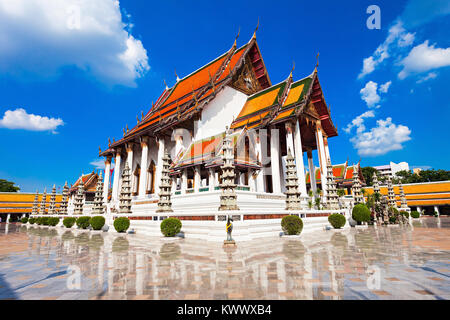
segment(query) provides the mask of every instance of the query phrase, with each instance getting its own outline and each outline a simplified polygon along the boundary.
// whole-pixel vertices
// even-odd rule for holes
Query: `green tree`
[[[369,167],[365,167],[361,168],[362,172],[363,175],[367,186],[372,186],[373,182],[372,178],[374,173],[377,173],[377,169],[376,169],[372,167],[368,166]]]
[[[13,182],[2,179],[0,179],[0,192],[17,192],[21,189],[19,187],[15,186],[15,183]]]

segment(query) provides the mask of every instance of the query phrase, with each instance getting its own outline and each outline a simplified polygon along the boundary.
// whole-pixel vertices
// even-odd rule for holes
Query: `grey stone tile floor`
[[[319,231],[308,234],[302,234],[300,238],[268,238],[238,243],[236,248],[223,248],[221,243],[184,239],[169,241],[161,238],[64,229],[59,227],[34,227],[17,224],[0,224],[0,299],[181,299],[193,300],[200,299],[312,299],[316,300],[365,299],[379,300],[404,299],[423,300],[450,299],[450,218],[438,218],[431,217],[413,221],[411,226],[389,227]]]

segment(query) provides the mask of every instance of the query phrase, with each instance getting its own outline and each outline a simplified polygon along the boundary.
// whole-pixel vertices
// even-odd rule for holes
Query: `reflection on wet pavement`
[[[68,231],[62,228],[22,226],[18,224],[0,224],[0,299],[450,299],[450,218],[423,218],[412,222],[412,227],[380,227],[376,228],[320,231],[302,235],[301,239],[271,238],[238,243],[237,248],[224,248],[218,243],[187,239],[165,240],[160,238],[76,230]]]

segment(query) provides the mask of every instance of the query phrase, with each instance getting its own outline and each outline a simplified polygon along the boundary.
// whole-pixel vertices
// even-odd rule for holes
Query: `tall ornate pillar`
[[[113,202],[118,200],[119,192],[119,183],[121,172],[121,150],[119,147],[116,151],[115,164],[114,172],[113,185],[112,194],[112,198]]]
[[[331,160],[329,149],[328,140],[326,136],[324,138],[323,136],[325,151],[326,160],[327,162],[329,158],[330,162]]]
[[[194,167],[194,192],[197,193],[199,192],[200,184],[201,177],[200,172],[201,169],[199,165],[198,165]]]
[[[159,139],[158,137],[158,155],[156,168],[155,183],[155,194],[159,194],[160,190],[159,183],[161,179],[161,173],[163,166],[163,161],[162,159],[164,155],[165,145],[164,137],[160,137]]]
[[[312,150],[310,149],[311,150],[307,150],[308,163],[310,175],[310,181],[311,189],[315,195],[316,191],[317,193],[317,184],[315,174],[315,167],[313,161]]]
[[[127,160],[128,166],[131,172],[133,172],[133,151],[134,143],[130,142],[126,145],[127,156]]]
[[[103,200],[105,204],[108,202],[109,188],[110,182],[111,162],[112,158],[111,156],[107,156],[105,159],[105,174],[103,188]]]
[[[146,187],[148,171],[147,169],[148,167],[148,138],[146,137],[141,137],[141,165],[139,181],[139,186],[138,193],[139,197],[144,197],[146,194]]]
[[[209,191],[214,191],[215,183],[215,170],[213,168],[209,168]]]
[[[187,168],[186,168],[182,170],[181,185],[181,194],[186,194],[186,191],[188,186],[187,179],[188,181]]]
[[[261,166],[261,169],[260,169],[256,178],[256,191],[259,192],[265,192],[264,185],[264,170],[263,166],[264,166],[262,157],[262,153],[261,140],[260,134],[259,133],[256,137],[256,148],[257,160]]]
[[[271,161],[272,177],[272,181],[273,193],[281,193],[281,185],[280,168],[279,145],[279,130],[275,128],[271,128]]]
[[[303,151],[302,146],[300,126],[300,123],[297,119],[295,127],[294,143],[295,147],[295,160],[297,172],[297,174],[299,181],[299,191],[301,192],[301,196],[305,197],[307,194],[304,163],[303,158]]]
[[[325,150],[323,136],[322,130],[320,126],[318,124],[316,131],[316,141],[319,157],[321,176],[322,196],[325,197],[326,195],[326,178],[327,172],[326,165],[327,163]]]

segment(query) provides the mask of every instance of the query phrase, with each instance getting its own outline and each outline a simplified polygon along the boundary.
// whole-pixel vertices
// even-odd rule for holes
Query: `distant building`
[[[375,166],[374,167],[378,172],[380,175],[384,177],[391,176],[391,178],[395,176],[397,172],[402,171],[404,170],[409,171],[409,164],[406,162],[401,162],[397,164],[393,162],[391,162],[387,165]]]
[[[422,170],[421,168],[414,168],[413,171],[413,173],[419,175]]]

